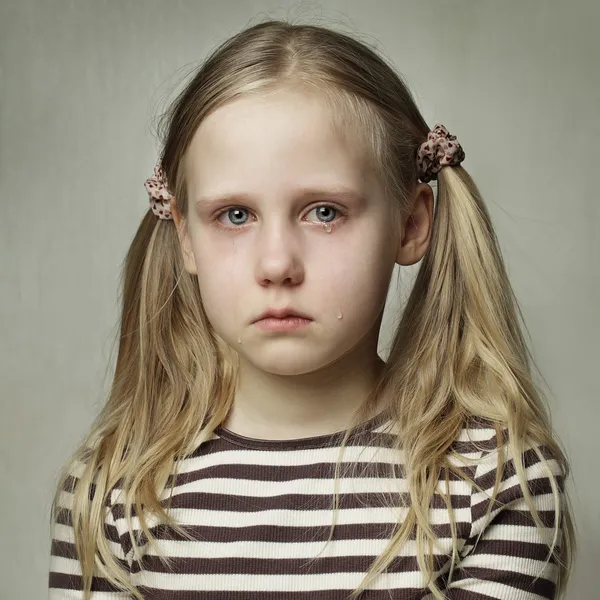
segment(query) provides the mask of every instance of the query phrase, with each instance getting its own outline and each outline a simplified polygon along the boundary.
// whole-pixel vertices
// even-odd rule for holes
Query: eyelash
[[[222,225],[219,220],[222,215],[225,214],[234,209],[240,209],[249,210],[241,206],[230,206],[219,211],[215,216],[212,224],[218,228],[230,230],[233,229],[242,229],[247,224],[239,225],[234,225],[230,227]],[[312,207],[307,214],[318,208],[323,207],[331,208],[338,212],[342,218],[347,215],[346,211],[337,205],[328,203],[322,203]],[[317,225],[322,226],[328,224],[334,228],[338,221],[334,220],[321,222]]]

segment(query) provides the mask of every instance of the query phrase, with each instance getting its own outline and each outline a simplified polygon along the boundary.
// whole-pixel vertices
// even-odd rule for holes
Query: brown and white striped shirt
[[[349,439],[342,463],[358,460],[360,468],[341,477],[339,515],[333,538],[319,558],[310,562],[324,547],[331,528],[334,469],[342,436],[335,434],[295,440],[260,440],[243,437],[220,427],[184,461],[177,476],[170,511],[193,537],[191,541],[181,537],[173,530],[157,523],[151,528],[163,553],[173,561],[171,569],[144,545],[142,566],[134,559],[118,488],[112,491],[105,529],[112,550],[146,600],[341,600],[356,588],[377,556],[383,551],[394,526],[406,512],[407,487],[402,468],[392,454],[389,422],[380,413]],[[544,566],[548,551],[525,504],[512,461],[506,459],[502,484],[495,507],[487,519],[488,497],[458,477],[451,475],[449,486],[458,529],[460,560],[449,581],[451,538],[449,515],[442,498],[437,493],[428,512],[441,547],[434,549],[438,579],[449,600],[536,600],[554,598],[557,568],[553,560]],[[415,542],[410,540],[384,573],[374,580],[360,598],[367,600],[433,600],[417,564]],[[79,563],[76,558],[69,510],[53,525],[49,581],[49,600],[83,599]],[[495,429],[481,419],[464,428],[453,447],[461,456],[478,459],[473,465],[463,467],[489,495],[494,487],[497,455]],[[532,447],[523,453],[528,485],[546,528],[547,540],[551,540],[555,514],[549,478]],[[92,600],[113,600],[131,598],[126,592],[119,592],[98,574],[93,581]],[[382,503],[381,492],[398,491],[395,508]],[[559,465],[542,449],[563,490],[563,480]],[[72,494],[62,491],[61,505],[69,508]],[[385,468],[401,469],[399,479],[385,475]],[[447,490],[445,481],[440,481],[440,489]]]

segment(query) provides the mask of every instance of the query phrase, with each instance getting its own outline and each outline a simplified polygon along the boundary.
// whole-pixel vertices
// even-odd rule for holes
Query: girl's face
[[[317,97],[289,91],[280,91],[267,95],[244,96],[218,109],[203,121],[189,146],[185,166],[189,209],[182,239],[186,270],[197,275],[205,311],[216,332],[246,360],[262,371],[282,375],[301,375],[327,366],[350,352],[375,356],[380,322],[401,234],[400,224],[393,221],[389,204],[373,174],[369,172],[356,144],[340,138],[332,128],[325,103]],[[285,307],[307,314],[312,320],[309,325],[293,331],[273,333],[262,330],[253,323],[266,309]]]

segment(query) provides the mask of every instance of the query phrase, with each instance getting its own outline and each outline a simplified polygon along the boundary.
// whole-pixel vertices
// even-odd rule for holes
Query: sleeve
[[[471,531],[451,580],[446,586],[446,599],[451,600],[555,600],[558,569],[554,556],[547,559],[553,537],[556,514],[555,503],[548,471],[533,447],[528,447],[523,454],[523,464],[527,478],[527,486],[544,527],[541,533],[536,526],[522,492],[512,459],[504,462],[505,467],[496,500],[490,514],[486,516],[495,482],[497,467],[497,450],[484,455],[475,472],[475,482],[487,493],[483,493],[474,487],[471,499]],[[544,447],[537,447],[547,461],[560,493],[561,507],[564,488],[564,477],[559,464]],[[562,535],[560,528],[556,543],[560,546]]]
[[[75,468],[72,468],[58,499],[58,505],[61,509],[56,518],[52,520],[51,529],[51,540],[49,574],[49,585],[48,600],[83,600],[83,590],[80,564],[76,554],[74,536],[74,531],[71,518],[71,511],[73,496],[71,492],[77,480]],[[107,503],[104,533],[109,545],[118,562],[129,572],[129,566],[118,533],[112,510]],[[92,587],[91,600],[126,600],[132,598],[128,592],[120,591],[101,575],[95,574],[92,581]],[[78,469],[83,468],[83,464],[79,462]]]

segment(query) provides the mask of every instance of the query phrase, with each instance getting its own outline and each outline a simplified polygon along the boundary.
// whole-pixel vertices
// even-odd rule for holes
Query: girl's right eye
[[[236,220],[240,218],[240,213],[248,212],[245,208],[237,207],[232,207],[234,208],[229,208],[222,211],[217,215],[216,219],[222,224],[221,217],[224,215],[228,215],[230,218],[230,222],[234,225],[244,225]]]

